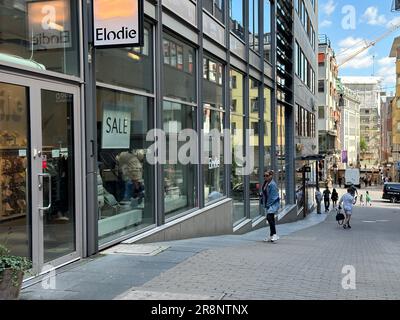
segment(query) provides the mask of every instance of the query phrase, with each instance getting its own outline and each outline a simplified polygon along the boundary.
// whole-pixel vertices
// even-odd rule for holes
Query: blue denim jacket
[[[262,203],[268,214],[277,214],[279,210],[280,206],[280,202],[279,191],[278,187],[275,181],[273,179],[269,184],[266,190],[264,190],[264,186],[263,185],[262,194]]]

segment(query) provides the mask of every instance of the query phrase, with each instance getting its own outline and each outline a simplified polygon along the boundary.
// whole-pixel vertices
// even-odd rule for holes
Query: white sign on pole
[[[103,110],[102,139],[102,149],[129,149],[130,147],[131,119],[131,112],[122,110],[125,109],[116,110],[106,105]]]
[[[113,47],[124,46],[141,46],[143,43],[143,0],[93,0],[93,29],[94,43],[95,47],[105,47],[109,46]]]

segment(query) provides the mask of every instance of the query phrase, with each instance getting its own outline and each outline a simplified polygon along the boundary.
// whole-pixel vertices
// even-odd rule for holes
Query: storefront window
[[[250,79],[249,99],[250,107],[249,113],[250,117],[249,120],[250,135],[250,145],[252,154],[247,156],[252,156],[254,163],[254,167],[250,175],[250,217],[254,218],[260,215],[259,195],[260,189],[260,181],[259,177],[260,173],[259,152],[260,152],[259,141],[259,135],[261,131],[262,122],[260,118],[260,101],[259,92],[261,85],[261,83],[254,79]]]
[[[1,1],[0,4],[0,63],[11,63],[40,70],[47,70],[70,75],[78,76],[80,72],[79,67],[79,34],[78,1],[64,0],[40,1],[32,1],[21,0],[17,1]]]
[[[208,164],[203,165],[204,169],[204,189],[205,203],[211,202],[224,196],[225,192],[224,173],[224,142],[223,135],[225,116],[223,94],[223,72],[224,68],[221,63],[205,55],[203,62],[203,104],[204,112],[203,117],[204,143],[203,147],[206,154],[202,156],[208,158]],[[219,141],[219,154],[213,154],[213,145],[218,145]],[[218,132],[221,137],[209,136],[213,131]]]
[[[30,153],[28,147],[29,133],[28,135],[29,103],[28,98],[29,94],[28,89],[24,87],[0,82],[0,199],[0,245],[6,240],[8,248],[13,255],[22,256],[31,258],[31,249],[32,245],[31,238],[31,225],[29,197],[30,193],[27,189],[31,169],[29,165]]]
[[[164,174],[164,200],[166,219],[170,218],[178,214],[198,206],[197,201],[196,183],[197,179],[196,164],[183,164],[176,160],[177,164],[167,164],[163,166]],[[170,140],[172,135],[177,142],[178,151],[186,142],[179,142],[177,137],[180,132],[185,129],[196,129],[196,107],[165,101],[163,102],[163,118],[164,130],[167,136],[167,162],[172,162],[169,152],[170,146]]]
[[[235,70],[231,70],[230,72],[231,100],[231,145],[232,155],[231,178],[231,190],[233,201],[233,222],[235,223],[245,218],[244,191],[245,193],[244,176],[237,170],[243,167],[243,163],[235,158],[235,152],[243,156],[244,148],[244,75]]]
[[[271,157],[272,135],[272,131],[273,125],[271,115],[271,90],[267,87],[265,85],[264,90],[264,113],[263,117],[264,123],[264,152],[263,150],[264,158],[264,170],[268,170],[272,169],[271,164]]]
[[[98,175],[99,239],[100,244],[106,243],[155,223],[154,206],[154,168],[145,160],[146,152],[152,142],[146,142],[146,133],[153,128],[153,100],[150,98],[97,87],[97,119],[98,141]]]
[[[286,168],[285,145],[285,107],[281,105],[277,105],[277,136],[278,134],[277,140],[278,168],[278,173],[275,174],[275,178],[278,184],[280,192],[281,203],[282,209],[285,205],[286,201]]]
[[[98,82],[134,89],[142,90],[146,92],[154,92],[153,85],[154,80],[153,69],[153,39],[151,26],[149,24],[145,24],[144,33],[144,47],[138,47],[110,48],[96,50],[96,77]],[[174,52],[175,65],[176,67],[176,46]]]
[[[230,30],[235,34],[241,39],[243,40],[245,39],[244,26],[244,1],[242,0],[231,0],[229,9],[230,15]]]
[[[163,44],[164,56],[164,93],[166,97],[182,100],[186,102],[196,102],[196,70],[195,49],[178,40],[167,34],[164,34]]]
[[[223,151],[224,144],[223,133],[225,112],[207,108],[205,104],[204,115],[203,114],[204,124],[203,128],[204,132],[204,149],[208,148],[208,157],[209,163],[204,165],[204,189],[205,203],[211,202],[223,197],[225,193],[224,172],[224,155]],[[213,155],[212,150],[213,149],[212,144],[217,143],[216,139],[209,136],[210,132],[214,129],[221,134],[219,139],[220,145],[219,155]]]

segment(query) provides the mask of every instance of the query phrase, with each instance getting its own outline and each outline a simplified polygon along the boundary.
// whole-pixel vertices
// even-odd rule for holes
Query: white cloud
[[[387,57],[383,57],[385,58],[382,58],[378,60],[378,64],[383,67],[393,67],[394,64],[396,60],[396,58]]]
[[[326,20],[322,21],[319,25],[319,27],[323,28],[324,27],[328,27],[332,25],[332,21],[328,20]]]
[[[339,46],[340,48],[337,54],[337,60],[339,65],[349,58],[354,54],[355,54],[367,44],[365,40],[361,38],[348,37],[344,39],[339,42]],[[371,68],[373,65],[373,55],[369,54],[369,48],[368,50],[363,51],[344,64],[340,69],[360,69]]]
[[[391,28],[396,25],[399,25],[400,23],[400,17],[397,17],[391,20],[386,24],[387,28]]]
[[[377,73],[376,75],[382,77],[383,79],[382,84],[387,87],[391,87],[395,86],[396,82],[396,65],[394,64],[390,65],[386,65],[380,68]]]
[[[335,4],[334,0],[329,0],[324,6],[323,4],[323,9],[324,13],[328,16],[331,16],[333,12],[334,12],[336,8],[336,4]]]
[[[386,19],[385,15],[379,15],[378,10],[378,8],[372,6],[367,8],[363,16],[362,15],[362,20],[367,22],[370,25],[383,25],[387,23],[387,19]]]

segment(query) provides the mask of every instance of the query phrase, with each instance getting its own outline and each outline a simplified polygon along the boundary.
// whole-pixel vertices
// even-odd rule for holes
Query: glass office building
[[[211,235],[245,232],[265,224],[258,197],[265,169],[275,169],[281,190],[282,210],[295,207],[295,198],[286,198],[287,181],[294,180],[296,173],[284,169],[292,157],[283,151],[293,131],[284,119],[287,106],[276,104],[276,20],[277,3],[267,0],[220,0],[144,1],[143,47],[93,48],[90,26],[91,8],[87,1],[63,0],[33,1],[17,0],[0,2],[0,195],[0,238],[6,238],[12,253],[32,258],[36,275],[46,263],[57,266],[94,254],[103,248],[126,240],[148,242]],[[231,132],[229,139],[222,135],[219,142],[223,151],[215,158],[210,150],[209,163],[174,163],[169,161],[173,156],[170,146],[182,147],[186,141],[177,141],[177,136],[188,128],[200,133],[194,138],[198,160],[207,148],[209,132]],[[151,164],[145,159],[153,142],[146,138],[152,129],[162,129],[167,143],[165,153],[167,164]],[[245,175],[237,174],[244,163],[226,161],[235,152],[254,159],[252,170]],[[110,133],[114,129],[123,131],[125,136],[118,140]],[[123,124],[113,122],[118,116],[126,120]],[[244,129],[252,129],[251,135],[245,135]],[[241,145],[252,147],[234,151]],[[291,9],[291,1],[283,1]]]

